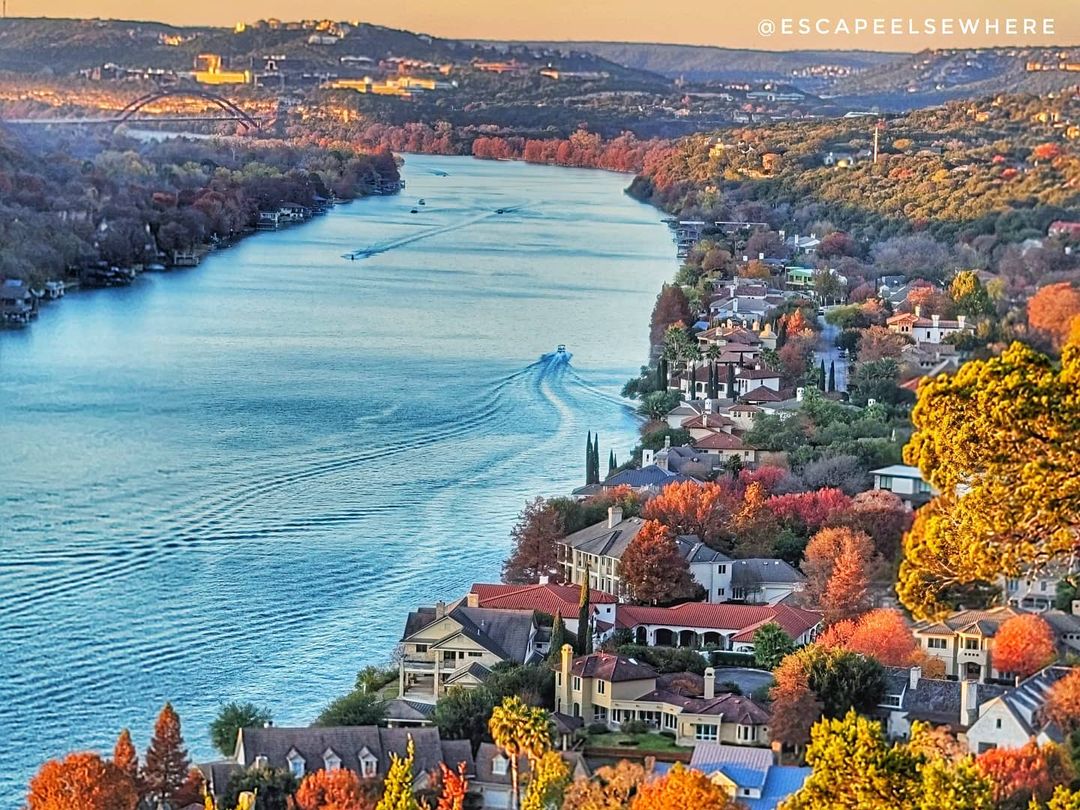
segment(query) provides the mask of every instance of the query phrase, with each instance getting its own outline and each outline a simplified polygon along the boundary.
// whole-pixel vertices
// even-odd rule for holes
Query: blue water
[[[209,258],[198,268],[142,277],[130,288],[84,292],[48,307],[30,329],[0,334],[0,757],[0,806],[14,809],[39,761],[71,749],[109,749],[120,727],[129,726],[141,751],[161,703],[174,701],[194,756],[211,756],[206,727],[220,702],[238,698],[269,706],[278,724],[307,724],[331,697],[349,689],[359,667],[387,661],[412,607],[462,595],[471,582],[497,580],[517,511],[534,495],[564,493],[581,482],[586,431],[600,431],[601,458],[612,448],[623,458],[634,443],[636,421],[618,398],[619,387],[647,357],[648,316],[658,288],[673,270],[671,239],[657,212],[622,195],[626,176],[460,158],[408,157],[402,196],[357,201],[303,226],[257,236]],[[546,355],[562,342],[574,356],[569,364]],[[341,257],[357,250],[371,255],[355,262]]]

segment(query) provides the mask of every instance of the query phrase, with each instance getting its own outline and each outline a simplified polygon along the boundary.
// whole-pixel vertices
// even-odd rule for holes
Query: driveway
[[[824,361],[827,382],[830,364],[835,364],[835,383],[837,391],[847,391],[847,370],[848,362],[841,356],[840,351],[834,343],[841,331],[839,327],[827,323],[821,315],[818,319],[822,326],[815,352],[815,366],[819,366]]]

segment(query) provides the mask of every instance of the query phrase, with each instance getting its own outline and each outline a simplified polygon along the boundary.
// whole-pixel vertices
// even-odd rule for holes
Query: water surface
[[[195,757],[210,756],[206,727],[220,702],[238,698],[269,706],[278,724],[308,724],[329,698],[349,688],[358,668],[387,660],[414,605],[460,596],[472,581],[497,580],[516,513],[530,496],[563,493],[581,482],[586,431],[600,431],[602,459],[612,447],[622,458],[634,442],[635,420],[616,395],[647,354],[648,315],[660,283],[672,273],[672,245],[658,213],[623,196],[626,176],[506,163],[410,156],[403,195],[357,201],[303,226],[257,236],[211,256],[198,268],[142,277],[131,288],[83,292],[47,308],[29,330],[0,334],[0,760],[0,807],[19,807],[25,783],[41,760],[75,748],[108,749],[121,726],[130,726],[142,751],[159,705],[172,699]],[[574,356],[570,366],[544,356],[562,342]]]

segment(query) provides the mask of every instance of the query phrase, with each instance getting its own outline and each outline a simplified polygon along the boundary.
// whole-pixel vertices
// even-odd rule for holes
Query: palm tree
[[[512,785],[512,810],[518,810],[520,805],[519,758],[524,754],[532,763],[550,749],[552,743],[550,725],[547,712],[543,709],[526,705],[517,695],[504,698],[502,705],[494,707],[489,723],[489,730],[495,743],[509,759]]]

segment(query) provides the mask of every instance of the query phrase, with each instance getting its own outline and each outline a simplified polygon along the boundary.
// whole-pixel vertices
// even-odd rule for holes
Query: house
[[[693,446],[699,453],[716,456],[721,461],[721,466],[732,459],[738,459],[746,465],[752,465],[756,463],[757,452],[755,448],[745,444],[741,438],[733,434],[719,431],[709,434],[694,442]]]
[[[703,742],[695,746],[689,768],[703,772],[712,781],[725,787],[731,797],[748,810],[775,810],[782,801],[800,789],[813,770],[807,767],[782,766],[775,764],[775,755],[771,749],[728,745],[723,743]]]
[[[634,643],[643,645],[700,648],[707,647],[745,653],[753,653],[753,638],[756,631],[765,624],[774,623],[780,626],[796,645],[805,645],[814,640],[823,625],[820,612],[779,604],[772,605],[714,604],[697,602],[668,607],[643,606],[624,604],[619,605],[616,612],[616,627],[632,631]]]
[[[563,645],[560,670],[556,673],[555,694],[556,716],[580,717],[587,723],[603,723],[613,730],[618,730],[624,722],[640,721],[650,728],[673,732],[677,744],[691,746],[704,741],[722,741],[740,745],[768,745],[768,711],[747,696],[715,692],[715,669],[706,668],[702,696],[687,696],[658,685],[658,675],[651,667],[626,657],[608,653],[596,653],[573,659],[571,645]]]
[[[1080,239],[1080,222],[1059,221],[1052,222],[1048,228],[1048,236],[1052,238],[1073,239]]]
[[[999,685],[979,683],[975,681],[925,678],[920,667],[886,667],[886,688],[878,713],[884,715],[886,732],[892,738],[909,738],[912,722],[919,721],[946,728],[961,735],[975,721],[981,704],[1003,693],[1007,688]]]
[[[466,599],[469,607],[504,610],[527,610],[540,612],[550,616],[561,615],[567,630],[577,634],[581,585],[563,585],[542,581],[538,584],[528,585],[489,584],[474,583]],[[590,603],[594,620],[610,626],[614,625],[617,599],[611,594],[600,590],[590,589]]]
[[[522,664],[534,663],[542,658],[542,645],[535,613],[531,610],[509,610],[482,608],[459,605],[448,611],[445,603],[439,602],[433,607],[422,608],[409,614],[401,641],[403,652],[399,664],[399,698],[433,704],[451,686],[475,687],[485,680],[494,666],[502,662]]]
[[[918,468],[912,466],[896,464],[870,471],[874,481],[873,488],[890,491],[898,496],[907,505],[914,508],[927,503],[936,492],[932,486],[923,478]]]
[[[714,603],[725,602],[734,599],[779,600],[802,588],[803,579],[800,574],[781,560],[748,560],[734,561],[726,555],[707,546],[695,536],[677,536],[676,542],[682,555],[687,561],[691,576],[705,591],[707,600]],[[628,590],[622,582],[619,571],[620,559],[645,522],[641,517],[623,519],[621,507],[610,507],[607,520],[581,530],[557,542],[559,559],[563,566],[565,582],[580,586],[588,575],[589,586],[617,597],[628,597]]]
[[[938,344],[944,342],[945,338],[955,334],[972,332],[972,328],[966,321],[966,316],[960,315],[955,319],[944,319],[935,314],[927,318],[921,316],[920,307],[916,305],[914,313],[902,313],[889,317],[886,321],[887,328],[892,332],[910,337],[918,346],[925,343]]]
[[[754,368],[742,370],[736,373],[736,390],[741,397],[760,387],[763,387],[778,393],[781,389],[781,373],[758,365]]]
[[[627,486],[638,491],[658,492],[669,484],[691,480],[684,476],[655,465],[644,465],[640,468],[622,470],[611,475],[603,481],[601,489],[610,489],[622,486]]]
[[[1056,725],[1046,723],[1042,716],[1050,690],[1054,684],[1072,671],[1071,667],[1059,666],[1050,666],[1031,676],[1013,688],[979,705],[978,716],[968,729],[966,736],[969,749],[974,753],[980,753],[995,748],[1019,748],[1033,739],[1041,745],[1049,742],[1062,743],[1065,737]]]
[[[1057,583],[1069,574],[1069,567],[1064,565],[1053,565],[1029,573],[1025,576],[1005,578],[1002,579],[1003,594],[1008,605],[1030,611],[1045,611],[1054,607],[1056,601]]]
[[[725,468],[725,458],[712,453],[701,452],[689,445],[670,447],[670,438],[667,437],[665,446],[656,452],[646,448],[642,451],[642,465],[655,465],[665,470],[678,474],[683,477],[703,478]]]
[[[464,761],[468,773],[474,773],[471,745],[468,740],[442,740],[436,728],[401,729],[360,726],[294,728],[269,726],[264,728],[244,728],[239,730],[234,758],[236,765],[243,768],[264,767],[287,769],[298,779],[317,770],[350,769],[364,778],[380,778],[385,776],[391,764],[390,755],[404,756],[410,738],[414,746],[414,789],[422,789],[430,784],[431,774],[437,770],[441,762],[454,771]]]
[[[386,725],[391,728],[406,728],[430,726],[434,724],[433,715],[436,704],[419,701],[397,698],[386,702],[385,709]]]
[[[0,281],[0,324],[24,325],[37,315],[37,304],[33,295],[22,279],[9,278]]]
[[[509,759],[497,745],[487,742],[482,742],[477,749],[475,760],[475,773],[469,783],[470,792],[478,792],[481,798],[483,808],[510,808],[512,786]],[[582,755],[573,751],[563,751],[561,755],[570,767],[570,774],[572,779],[591,777],[591,773]],[[521,755],[519,762],[519,773],[523,780],[530,772],[528,756]]]

